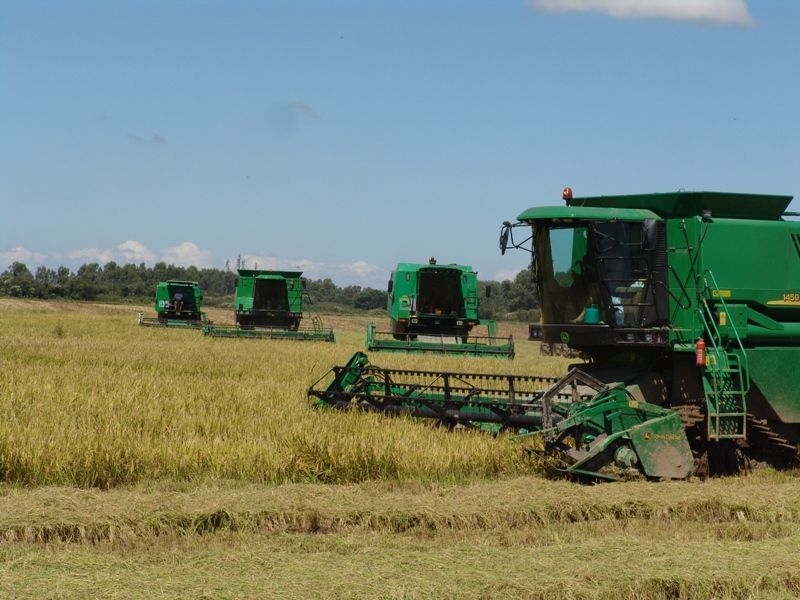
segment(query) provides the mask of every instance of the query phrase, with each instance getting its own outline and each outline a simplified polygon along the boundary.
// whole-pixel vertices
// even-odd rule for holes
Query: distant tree
[[[55,271],[45,266],[39,266],[36,271],[36,273],[34,276],[34,280],[38,283],[46,285],[52,285],[57,283],[57,276]]]
[[[528,310],[538,308],[538,304],[539,300],[535,288],[531,271],[527,269],[519,272],[509,287],[507,295],[510,311]]]
[[[327,278],[323,280],[310,280],[304,279],[304,289],[311,303],[334,302],[338,302],[340,298],[340,289],[335,285],[331,279]]]
[[[56,275],[56,284],[65,289],[68,285],[72,275],[70,269],[62,265],[58,269]]]
[[[116,297],[125,297],[126,295],[123,291],[123,280],[125,273],[116,262],[110,261],[104,265],[98,278],[103,295],[110,295]]]
[[[343,304],[350,306],[354,306],[354,304],[357,298],[362,292],[362,288],[358,286],[351,285],[343,288],[339,288],[338,301]]]
[[[71,298],[82,300],[95,300],[102,289],[102,271],[98,263],[90,263],[81,266],[70,282],[69,290]]]
[[[34,276],[33,293],[34,296],[40,298],[49,298],[57,294],[54,293],[57,286],[57,276],[55,271],[45,266],[39,266]]]
[[[496,319],[504,317],[508,310],[508,303],[502,291],[503,284],[509,282],[489,282],[479,281],[479,317],[487,319]]]
[[[27,266],[23,263],[15,261],[8,268],[0,277],[0,282],[2,282],[2,290],[8,295],[19,297],[32,297],[34,289],[34,278]]]
[[[370,288],[366,288],[358,293],[353,302],[352,306],[359,309],[369,310],[370,309],[386,307],[388,294],[386,292]]]
[[[183,274],[182,279],[189,281],[199,281],[199,272],[198,268],[194,266],[190,266],[184,270]]]
[[[225,296],[232,295],[235,290],[235,285],[237,277],[236,273],[229,271],[223,271],[215,269],[203,269],[198,272],[196,281],[198,282],[205,295],[218,296]]]

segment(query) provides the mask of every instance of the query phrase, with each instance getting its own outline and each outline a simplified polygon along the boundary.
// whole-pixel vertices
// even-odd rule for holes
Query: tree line
[[[159,262],[152,266],[130,264],[120,265],[112,261],[102,266],[97,263],[84,264],[74,272],[64,266],[54,269],[40,265],[33,273],[23,262],[13,262],[0,276],[0,296],[45,299],[68,299],[88,301],[108,301],[147,302],[153,299],[157,282],[168,280],[197,281],[203,293],[205,304],[212,306],[232,306],[237,274],[229,270],[174,266]],[[493,282],[479,282],[481,318],[529,320],[539,315],[535,308],[538,304],[530,272],[522,270],[513,281]],[[358,310],[382,309],[386,307],[387,291],[353,285],[342,287],[336,285],[331,279],[314,280],[303,278],[308,304],[320,309],[337,307]]]

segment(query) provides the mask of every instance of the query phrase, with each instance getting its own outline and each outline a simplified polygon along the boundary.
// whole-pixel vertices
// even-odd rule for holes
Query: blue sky
[[[396,262],[439,261],[474,265],[482,279],[510,278],[527,264],[523,252],[498,253],[499,226],[532,205],[561,204],[561,189],[569,184],[577,195],[662,192],[683,189],[800,195],[800,41],[800,3],[790,0],[510,0],[72,1],[0,0],[0,270],[19,259],[33,271],[38,266],[155,262],[222,268],[241,254],[250,268],[300,268],[311,278],[382,288]]]

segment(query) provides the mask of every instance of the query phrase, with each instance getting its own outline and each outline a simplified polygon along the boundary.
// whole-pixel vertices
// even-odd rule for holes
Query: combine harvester
[[[216,337],[235,337],[256,339],[281,339],[335,342],[333,331],[323,327],[318,317],[312,317],[312,327],[301,327],[302,315],[303,286],[300,271],[245,270],[239,268],[235,296],[235,326],[220,326],[212,325],[204,328],[204,333]]]
[[[389,282],[387,306],[390,323],[390,332],[378,332],[373,322],[368,325],[366,347],[371,351],[427,352],[458,354],[474,356],[495,356],[513,358],[514,354],[513,338],[498,338],[494,321],[478,319],[478,286],[477,273],[469,266],[453,264],[439,266],[432,257],[428,264],[400,263],[393,272]],[[473,335],[472,331],[477,326],[486,326],[487,333],[483,336]]]
[[[797,465],[800,419],[800,222],[787,219],[790,196],[695,192],[574,198],[569,187],[564,190],[565,206],[541,206],[524,211],[516,224],[504,223],[499,240],[503,253],[510,246],[531,251],[534,276],[541,301],[543,342],[565,344],[589,357],[590,362],[571,369],[562,379],[431,372],[389,371],[370,365],[360,354],[313,385],[309,392],[319,405],[360,408],[432,418],[446,424],[516,430],[524,441],[530,434],[542,437],[545,450],[567,474],[593,480],[614,479],[631,472],[655,479],[682,479],[693,473],[728,474],[753,463],[784,467]],[[528,230],[521,242],[513,240],[518,227]]]
[[[169,280],[157,283],[155,298],[155,305],[156,317],[144,317],[142,313],[138,313],[138,324],[144,326],[179,327],[199,329],[211,325],[207,318],[205,313],[201,311],[202,294],[198,283],[193,281]]]

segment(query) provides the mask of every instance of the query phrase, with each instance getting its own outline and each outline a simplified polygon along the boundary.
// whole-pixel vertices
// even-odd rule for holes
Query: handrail
[[[717,439],[746,436],[746,395],[750,387],[748,358],[738,332],[732,319],[725,324],[733,334],[728,336],[726,348],[722,348],[722,337],[707,297],[699,297],[698,311],[714,357],[713,365],[709,365],[711,377],[706,377],[706,381],[712,387],[711,396],[706,398],[709,405],[708,424],[708,434],[710,439]],[[722,311],[728,312],[727,305],[712,272],[707,268],[700,276],[703,284],[698,286],[698,292],[718,300]],[[741,418],[741,428],[732,437],[730,431],[722,432],[722,419]],[[741,399],[741,404],[732,411],[730,405],[722,409],[725,394],[737,394]],[[730,344],[734,339],[737,348],[731,349]],[[735,374],[735,378],[730,375]]]
[[[719,356],[722,337],[715,321],[714,316],[707,302],[703,299],[702,305],[705,313],[701,315],[705,328],[708,333],[716,354]],[[739,365],[745,376],[742,382],[742,393],[748,393],[750,385],[748,357],[740,336],[733,320],[729,320],[727,326],[732,333],[736,343],[742,363]],[[710,289],[714,298],[713,292],[716,292],[715,297],[724,311],[729,314],[728,308],[720,289],[712,272],[709,268],[702,272],[702,276],[705,289]]]

